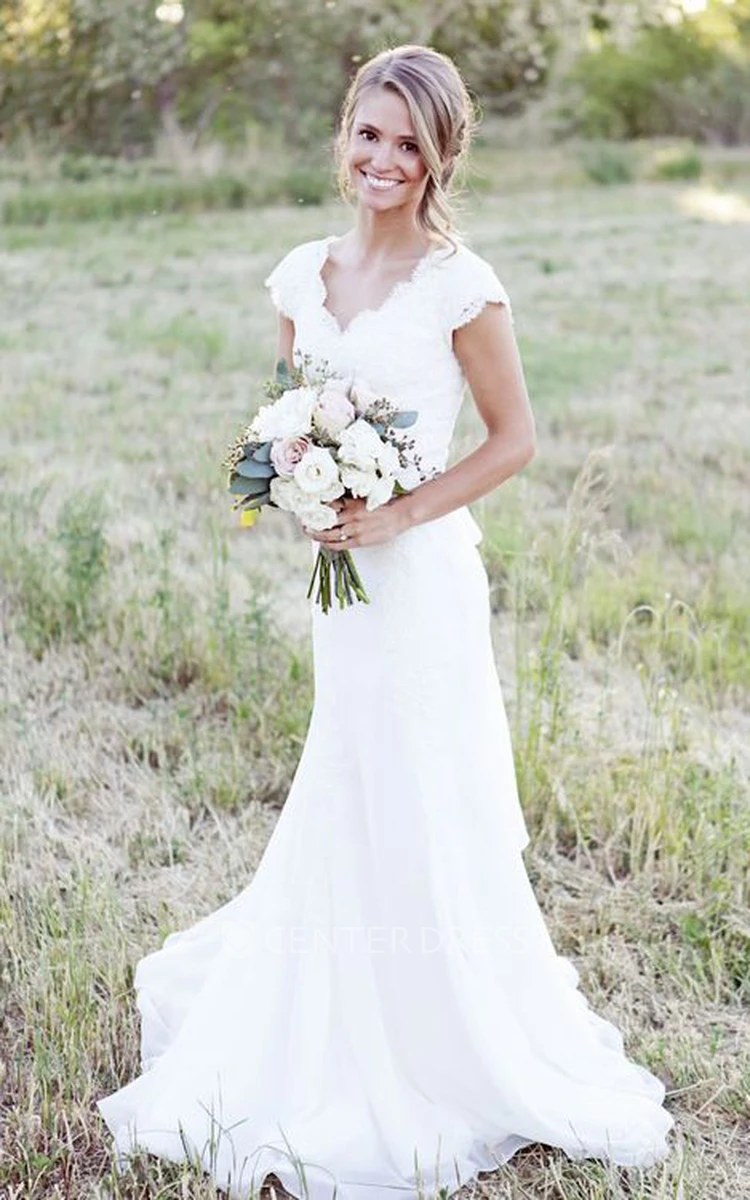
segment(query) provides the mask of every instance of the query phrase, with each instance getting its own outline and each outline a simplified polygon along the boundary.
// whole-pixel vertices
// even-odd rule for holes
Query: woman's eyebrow
[[[368,122],[361,121],[357,124],[362,128],[368,128],[377,133],[381,132],[376,126]],[[403,134],[397,135],[399,140],[407,140],[416,141],[415,135],[411,133],[407,134]]]

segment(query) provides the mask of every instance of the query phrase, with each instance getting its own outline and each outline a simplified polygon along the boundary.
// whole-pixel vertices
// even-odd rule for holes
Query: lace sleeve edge
[[[264,285],[268,290],[273,304],[280,314],[290,319],[294,319],[294,314],[277,279],[275,270],[269,276],[264,279]]]
[[[507,309],[512,324],[514,320],[512,308],[509,296],[505,290],[497,288],[472,298],[464,303],[458,313],[450,318],[450,332],[465,325],[475,318],[483,310],[487,303],[493,302],[502,303]]]
[[[263,281],[270,294],[273,304],[280,313],[291,320],[295,320],[304,292],[308,275],[309,258],[315,243],[308,242],[298,244],[288,251],[275,265]]]

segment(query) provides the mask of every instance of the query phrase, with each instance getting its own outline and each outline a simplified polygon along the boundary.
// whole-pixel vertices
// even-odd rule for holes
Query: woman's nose
[[[392,165],[393,155],[392,147],[381,141],[374,149],[371,158],[372,165],[376,171],[381,172],[385,174]]]

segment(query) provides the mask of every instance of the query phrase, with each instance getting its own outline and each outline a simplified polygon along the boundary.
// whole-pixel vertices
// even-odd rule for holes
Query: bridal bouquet
[[[264,383],[264,392],[271,402],[261,407],[249,426],[237,436],[222,464],[228,469],[227,487],[237,497],[232,508],[241,510],[243,523],[251,524],[264,504],[288,511],[311,530],[325,530],[337,525],[338,513],[328,502],[338,498],[364,497],[368,512],[405,491],[404,478],[419,483],[424,477],[414,443],[396,432],[414,424],[418,413],[398,410],[387,397],[377,395],[358,378],[345,378],[325,369],[310,379],[301,366],[290,369],[284,358],[277,363],[275,378]],[[355,600],[370,602],[350,551],[320,544],[307,593],[309,599],[317,578],[316,602],[328,613],[334,593],[341,609]]]

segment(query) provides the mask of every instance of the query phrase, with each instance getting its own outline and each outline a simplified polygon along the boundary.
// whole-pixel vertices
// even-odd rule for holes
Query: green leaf
[[[235,467],[237,474],[246,478],[269,478],[273,476],[277,473],[272,464],[251,458],[240,460]]]
[[[237,487],[230,486],[230,490],[235,494],[250,494],[254,495],[269,490],[269,479],[260,477],[252,478],[237,476],[232,481]]]
[[[272,441],[270,440],[257,446],[252,452],[252,458],[261,462],[269,462],[272,445]]]
[[[371,426],[378,434],[382,435],[386,430],[386,426],[383,422],[377,421],[370,421]]]
[[[414,410],[403,410],[395,415],[390,422],[390,425],[395,428],[407,428],[414,424],[418,418],[418,412]]]
[[[260,492],[269,490],[269,483],[267,478],[250,478],[239,476],[234,476],[231,481],[228,489],[231,494],[239,495],[256,494]]]
[[[270,491],[266,491],[260,494],[249,496],[237,506],[238,508],[246,510],[259,508],[270,501]]]
[[[276,364],[276,381],[285,385],[292,385],[293,383],[292,376],[290,372],[289,366],[285,358],[280,358]]]

